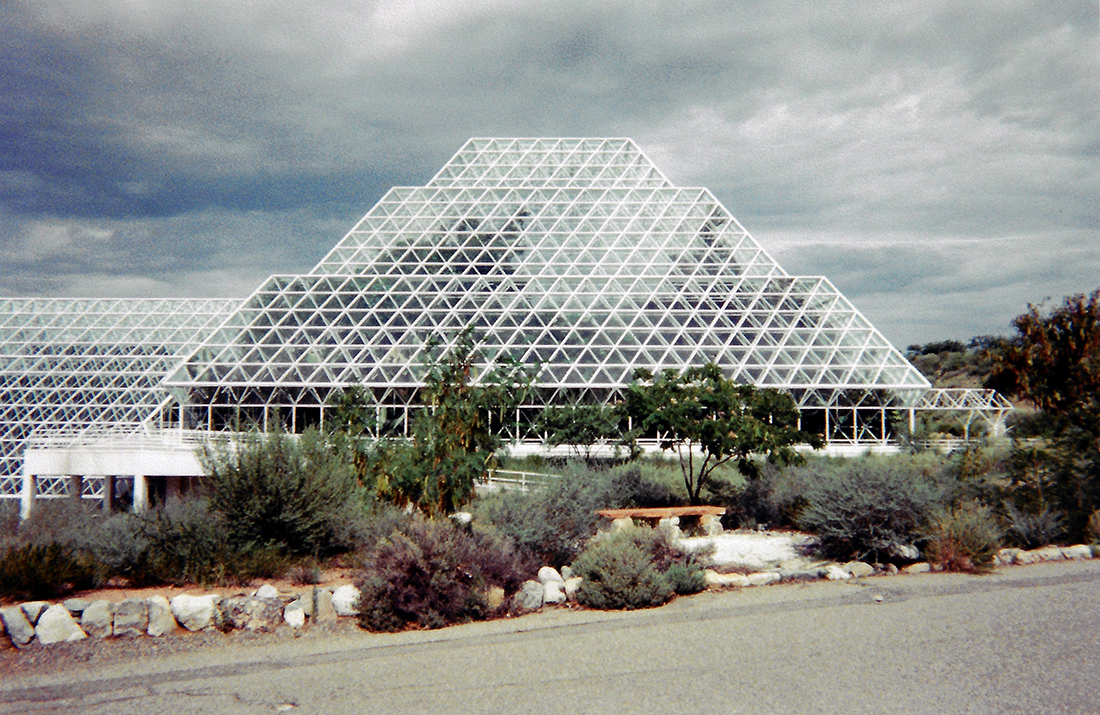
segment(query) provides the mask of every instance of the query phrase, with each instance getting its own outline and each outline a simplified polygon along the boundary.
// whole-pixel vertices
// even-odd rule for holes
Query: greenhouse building
[[[356,384],[373,400],[379,436],[403,434],[408,428],[430,343],[451,344],[466,326],[473,326],[485,362],[509,357],[528,365],[535,377],[531,400],[503,428],[514,441],[538,441],[531,426],[545,405],[615,402],[638,367],[656,371],[714,362],[735,381],[789,391],[800,408],[803,429],[821,433],[830,444],[886,444],[920,411],[952,410],[997,429],[1010,406],[999,394],[982,390],[936,390],[824,277],[788,275],[706,188],[674,186],[630,139],[470,139],[425,186],[392,188],[307,275],[273,275],[245,300],[0,299],[0,498],[23,498],[25,512],[35,497],[77,495],[100,499],[117,479],[128,480],[135,504],[201,475],[196,444],[244,425],[295,431],[322,424],[332,396]]]

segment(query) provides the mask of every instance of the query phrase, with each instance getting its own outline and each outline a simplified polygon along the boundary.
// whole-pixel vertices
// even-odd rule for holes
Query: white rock
[[[568,601],[576,601],[576,594],[584,578],[577,576],[571,576],[564,581],[564,590]]]
[[[349,584],[337,588],[333,594],[332,601],[333,608],[338,616],[353,616],[357,615],[360,597],[360,591],[354,586]]]
[[[909,565],[902,569],[902,573],[913,574],[928,573],[931,569],[930,564],[926,562],[920,562]]]
[[[997,566],[1008,566],[1016,563],[1017,556],[1021,551],[1020,549],[1012,548],[1003,548],[998,551],[994,557],[994,564]]]
[[[148,604],[144,599],[134,598],[128,598],[114,605],[113,610],[114,616],[113,635],[117,637],[133,637],[144,636],[148,627]]]
[[[336,621],[337,617],[333,604],[333,595],[328,589],[317,589],[314,594],[314,611],[313,618],[316,623]]]
[[[563,580],[567,582],[567,581],[575,576],[571,567],[567,565],[562,567],[561,573]]]
[[[36,624],[38,619],[44,611],[48,608],[50,604],[44,601],[23,602],[20,606],[27,620],[32,626]]]
[[[546,584],[550,582],[564,583],[564,579],[558,571],[552,567],[548,566],[542,566],[538,572],[538,581],[543,584]]]
[[[505,596],[505,590],[499,586],[490,586],[484,593],[484,598],[487,608],[491,611],[495,611],[503,604]]]
[[[271,599],[275,599],[279,598],[278,590],[269,584],[265,584],[258,588],[254,595],[258,598]]]
[[[1042,561],[1061,561],[1065,558],[1060,547],[1054,546],[1047,546],[1030,552]]]
[[[1015,556],[1014,563],[1018,565],[1027,565],[1037,563],[1042,560],[1041,556],[1035,551],[1019,551]]]
[[[90,636],[103,638],[111,636],[113,631],[113,612],[109,601],[102,599],[91,602],[83,611],[80,624],[83,630]]]
[[[517,609],[523,611],[532,611],[537,610],[542,607],[545,590],[544,586],[537,581],[529,580],[524,582],[520,590],[514,597],[514,604]]]
[[[613,520],[610,527],[610,531],[613,533],[623,530],[634,528],[633,520],[628,517],[621,517]]]
[[[825,567],[825,578],[832,581],[842,581],[850,579],[852,577],[850,573],[839,565],[834,564],[830,564]]]
[[[305,622],[306,616],[304,609],[300,601],[295,601],[288,605],[284,611],[284,621],[294,629],[299,629],[303,627]]]
[[[462,511],[451,514],[450,518],[460,525],[468,525],[473,521],[473,516],[470,512]]]
[[[33,639],[35,634],[34,627],[27,619],[25,614],[21,608],[16,605],[0,609],[0,619],[4,621],[5,629],[13,644],[18,648],[23,648]]]
[[[870,565],[864,562],[856,561],[845,563],[842,568],[854,577],[863,577],[871,575],[874,571],[874,568]]]
[[[77,625],[68,609],[61,605],[54,605],[47,608],[40,616],[34,630],[35,635],[40,643],[44,645],[60,642],[71,642],[81,640],[87,637],[83,630]]]
[[[1081,545],[1076,545],[1064,547],[1061,550],[1065,559],[1075,560],[1082,559],[1092,559],[1092,550],[1088,545],[1080,544]]]
[[[779,573],[775,572],[758,572],[749,574],[747,577],[750,586],[760,586],[778,582],[781,578]]]
[[[167,598],[160,595],[147,598],[149,617],[147,635],[157,637],[170,633],[176,629],[177,623],[173,615],[170,604]]]
[[[564,590],[564,583],[559,581],[549,581],[542,584],[543,588],[543,603],[555,605],[565,603],[567,599]]]
[[[172,598],[170,604],[171,612],[180,625],[190,631],[198,631],[214,625],[215,610],[220,597],[215,594],[210,594],[199,596],[181,594]]]
[[[704,573],[705,580],[708,587],[713,588],[738,587],[745,587],[750,585],[750,581],[745,575],[737,573],[723,574],[718,573],[708,568]]]

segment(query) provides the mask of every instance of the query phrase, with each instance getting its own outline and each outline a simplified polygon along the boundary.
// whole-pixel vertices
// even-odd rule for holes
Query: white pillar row
[[[148,506],[148,485],[146,475],[133,475],[133,512],[140,513],[146,510]]]

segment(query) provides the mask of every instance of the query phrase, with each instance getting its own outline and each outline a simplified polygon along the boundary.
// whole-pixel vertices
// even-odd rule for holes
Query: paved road
[[[440,631],[386,635],[355,634],[322,642],[285,641],[248,649],[224,648],[103,668],[0,682],[0,712],[170,713],[566,713],[1100,713],[1100,561],[1019,566],[990,576],[933,575],[867,579],[861,584],[814,583],[701,594],[656,610],[629,613],[555,612]]]

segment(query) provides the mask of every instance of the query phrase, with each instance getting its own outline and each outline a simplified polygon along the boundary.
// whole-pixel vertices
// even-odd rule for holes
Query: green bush
[[[609,502],[614,505],[606,508],[641,508],[679,506],[687,503],[687,498],[683,488],[677,489],[667,477],[667,472],[646,467],[637,463],[634,463],[612,470],[609,487]]]
[[[252,434],[233,448],[207,451],[203,457],[210,475],[211,507],[222,516],[228,539],[235,547],[252,549],[255,553],[273,548],[295,555],[319,556],[347,550],[345,521],[357,518],[356,512],[361,511],[356,495],[357,480],[354,466],[326,441],[326,436],[311,429],[296,437],[282,433],[266,435]]]
[[[990,570],[993,566],[993,560],[1000,546],[1001,535],[992,511],[988,508],[975,502],[971,502],[937,512],[931,519],[930,537],[926,549],[927,560],[943,571],[981,572]]]
[[[598,536],[581,554],[573,565],[574,573],[583,578],[577,593],[578,603],[589,607],[604,610],[637,609],[662,605],[670,600],[675,592],[669,578],[656,567],[652,553],[644,547],[629,529],[612,534]]]
[[[911,462],[897,457],[888,459],[867,456],[856,460],[839,460],[823,469],[820,463],[804,494],[808,503],[798,519],[799,527],[818,536],[820,553],[827,558],[846,560],[854,558],[880,560],[885,558],[891,544],[913,544],[920,540],[928,517],[943,497],[944,489],[937,474],[924,472]]]
[[[166,506],[135,516],[137,533],[148,545],[131,571],[133,582],[141,584],[168,583],[177,585],[223,583],[230,581],[246,562],[249,555],[248,550],[234,548],[229,544],[227,524],[220,515],[212,511],[207,500],[196,499],[169,502]]]
[[[45,544],[33,543],[10,547],[0,555],[0,595],[11,598],[45,599],[60,596],[77,589],[91,588],[97,581],[97,570],[92,558],[56,541]]]
[[[1036,513],[1028,513],[1016,508],[1012,503],[1006,503],[1005,510],[1006,536],[1013,545],[1028,549],[1033,549],[1053,543],[1066,533],[1065,522],[1061,515],[1049,507],[1044,507]]]
[[[473,533],[448,521],[417,519],[380,542],[364,556],[362,574],[357,582],[360,589],[359,623],[362,628],[373,631],[397,631],[414,625],[425,628],[439,628],[447,625],[483,619],[491,615],[486,596],[489,587],[498,586],[512,594],[534,569],[535,564],[508,543],[486,534]]]

